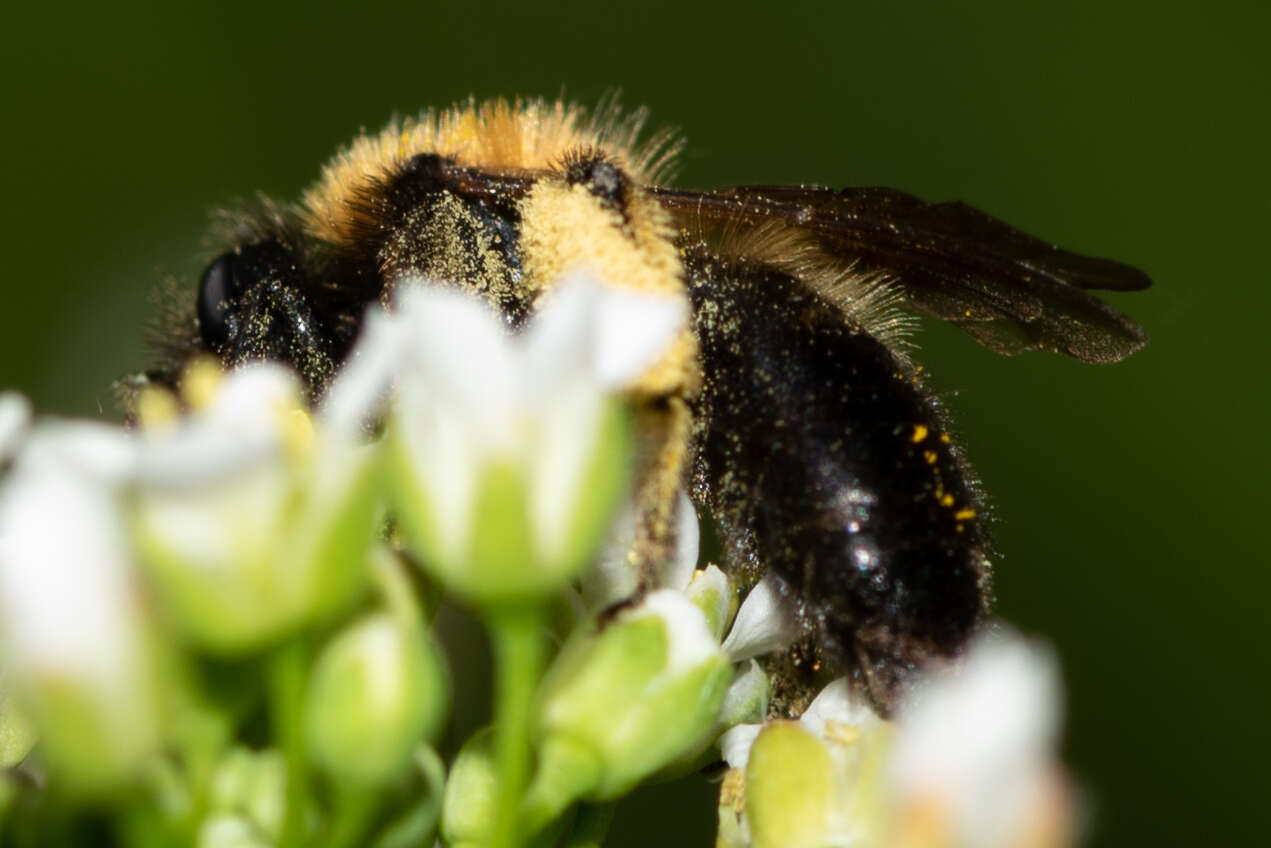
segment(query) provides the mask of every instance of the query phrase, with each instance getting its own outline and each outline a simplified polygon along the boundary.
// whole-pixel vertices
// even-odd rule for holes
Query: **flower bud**
[[[286,766],[282,753],[274,748],[256,752],[239,746],[229,750],[218,764],[212,778],[208,818],[200,832],[200,844],[237,844],[235,835],[243,827],[258,837],[264,837],[267,844],[278,836],[282,828],[285,814]]]
[[[720,726],[726,728],[745,723],[758,723],[763,721],[766,716],[771,692],[771,681],[756,660],[752,659],[738,665],[738,670],[727,691],[720,713]]]
[[[695,572],[684,591],[685,595],[704,613],[709,630],[717,641],[722,640],[733,610],[733,602],[734,598],[731,583],[726,574],[715,565],[708,565],[705,569]]]
[[[447,699],[447,683],[439,657],[422,631],[404,623],[385,612],[366,617],[334,637],[317,658],[309,684],[305,715],[307,739],[312,755],[334,779],[368,785],[382,784],[396,777],[409,765],[413,749],[424,739],[431,739],[442,723]]]
[[[453,764],[445,786],[441,818],[441,835],[445,843],[453,848],[488,844],[497,801],[497,783],[492,729],[487,727],[477,732],[464,743]]]
[[[540,766],[530,793],[531,821],[548,821],[575,799],[602,801],[618,797],[657,770],[700,745],[712,730],[732,674],[731,666],[709,630],[702,612],[678,592],[663,590],[647,596],[640,605],[621,614],[600,632],[569,644],[547,674],[539,708]]]
[[[819,739],[796,722],[779,721],[770,723],[759,733],[751,748],[745,775],[745,807],[753,848],[820,848],[826,844],[836,799],[834,766],[829,752]]]
[[[0,685],[0,769],[6,768],[19,764],[38,742],[38,732],[34,724],[19,704],[13,692],[8,691],[8,681],[4,681],[4,685]]]

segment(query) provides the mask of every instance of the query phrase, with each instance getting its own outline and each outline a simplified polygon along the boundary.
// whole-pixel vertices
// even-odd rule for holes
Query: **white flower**
[[[1071,839],[1072,801],[1053,751],[1058,720],[1059,686],[1054,661],[1049,652],[998,631],[973,643],[960,668],[929,670],[903,704],[894,724],[879,719],[843,678],[822,690],[798,721],[737,725],[721,736],[720,747],[730,767],[729,791],[721,795],[721,832],[729,834],[729,845],[932,845],[989,848],[1030,845],[1064,845]],[[794,783],[804,787],[793,800],[788,793]]]
[[[133,767],[154,742],[156,712],[151,650],[119,505],[119,486],[134,466],[135,448],[124,432],[99,425],[50,423],[36,430],[22,448],[0,495],[0,636],[15,683],[30,702],[51,759],[73,777],[99,788]]]
[[[891,737],[891,728],[852,689],[847,678],[839,678],[820,692],[798,721],[768,721],[762,724],[740,724],[727,730],[719,740],[721,751],[731,770],[720,799],[720,832],[729,834],[728,844],[758,848],[785,846],[840,846],[873,844],[885,820],[879,802],[881,763]]]
[[[735,662],[781,650],[793,643],[803,631],[793,602],[781,589],[777,579],[768,573],[753,588],[742,603],[722,647]]]
[[[323,415],[338,429],[348,429],[373,416],[387,391],[397,394],[388,416],[398,514],[425,561],[451,587],[472,599],[518,598],[561,587],[589,557],[610,520],[613,503],[625,487],[626,425],[612,397],[656,361],[681,327],[686,310],[682,299],[644,295],[601,285],[588,275],[577,275],[557,286],[525,331],[516,336],[480,300],[451,288],[420,283],[403,286],[394,314],[373,316],[348,368],[334,384]]]
[[[889,766],[890,792],[903,806],[937,808],[949,817],[960,844],[987,847],[1021,844],[1023,834],[1035,825],[1041,811],[1062,801],[1063,791],[1053,753],[1060,719],[1060,688],[1056,661],[1051,651],[1006,632],[984,635],[971,647],[961,671],[931,674],[903,705],[898,719],[900,728]]]
[[[351,434],[332,435],[319,421],[316,428],[304,405],[296,375],[277,365],[255,362],[224,377],[205,406],[173,427],[143,432],[137,455],[135,506],[136,540],[160,595],[192,638],[215,651],[236,651],[255,647],[303,623],[324,617],[350,604],[365,581],[365,563],[380,509],[374,486],[373,450],[358,444]]]
[[[862,733],[873,732],[887,725],[852,688],[849,680],[844,677],[832,681],[814,699],[798,720],[805,730],[827,743],[838,744],[854,742]],[[721,737],[719,743],[724,760],[733,768],[746,768],[751,745],[763,728],[763,724],[741,724],[729,729]]]
[[[0,463],[7,461],[16,451],[30,424],[31,410],[29,401],[23,396],[15,392],[6,391],[0,394]]]

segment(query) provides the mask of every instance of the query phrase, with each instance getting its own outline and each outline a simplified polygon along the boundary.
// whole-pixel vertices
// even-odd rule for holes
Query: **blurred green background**
[[[4,17],[4,129],[0,141],[4,249],[0,254],[0,384],[28,392],[41,410],[113,417],[111,380],[148,362],[143,336],[155,287],[167,276],[194,277],[208,211],[258,190],[293,198],[337,146],[391,115],[474,95],[560,93],[590,103],[612,86],[688,137],[680,185],[785,182],[896,186],[932,199],[962,199],[1064,246],[1142,266],[1157,282],[1150,292],[1111,298],[1147,327],[1153,341],[1129,362],[1098,368],[1039,354],[999,359],[948,327],[924,326],[921,357],[951,397],[960,430],[1000,515],[999,613],[1056,645],[1070,696],[1064,752],[1089,797],[1094,845],[1246,844],[1266,839],[1268,737],[1268,400],[1264,341],[1271,299],[1266,253],[1271,215],[1271,65],[1265,44],[1271,21],[1265,4],[1209,2],[1202,11],[1148,2],[743,2],[713,7],[657,0],[616,8],[604,3],[234,3],[10,6]],[[683,844],[708,844],[710,788],[692,782],[635,799],[619,817],[614,844],[642,844],[671,831],[675,797],[687,793]]]

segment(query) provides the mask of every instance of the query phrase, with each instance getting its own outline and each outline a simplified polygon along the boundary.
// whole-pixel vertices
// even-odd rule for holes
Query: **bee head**
[[[208,266],[201,278],[196,301],[197,324],[202,344],[230,367],[250,360],[267,359],[295,363],[312,386],[331,370],[324,329],[306,293],[309,289],[295,251],[278,239],[268,238],[224,252]]]

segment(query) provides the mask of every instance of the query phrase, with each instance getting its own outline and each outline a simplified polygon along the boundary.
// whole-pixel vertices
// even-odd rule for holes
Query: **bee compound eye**
[[[211,347],[219,347],[229,339],[229,312],[233,305],[232,301],[240,292],[241,286],[237,285],[235,270],[235,254],[226,253],[214,260],[203,273],[199,288],[196,310],[200,334],[203,340]]]

